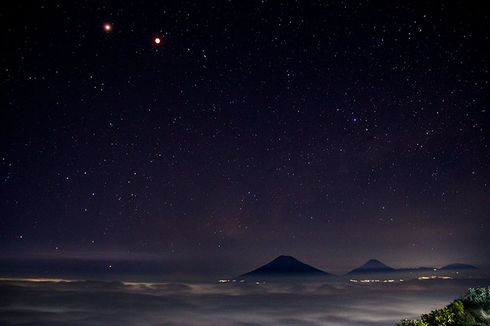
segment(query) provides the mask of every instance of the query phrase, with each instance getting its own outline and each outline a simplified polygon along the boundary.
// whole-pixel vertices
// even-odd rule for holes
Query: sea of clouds
[[[143,283],[139,282],[79,281],[3,279],[0,283],[0,325],[334,325],[393,325],[402,318],[415,317],[434,308],[441,307],[463,294],[468,287],[490,284],[488,280],[419,280],[390,284],[357,284],[348,282],[328,283],[290,283],[286,284],[222,283],[201,284],[193,283]]]

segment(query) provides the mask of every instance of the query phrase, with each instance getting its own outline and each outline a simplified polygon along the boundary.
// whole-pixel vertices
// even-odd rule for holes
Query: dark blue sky
[[[153,1],[91,1],[71,3],[60,1],[21,1],[0,5],[4,49],[1,57],[2,89],[0,171],[1,175],[0,256],[11,259],[56,258],[97,259],[109,266],[113,261],[132,260],[166,261],[187,271],[196,258],[211,271],[223,264],[246,270],[280,254],[290,254],[329,271],[349,269],[374,256],[394,266],[439,265],[456,261],[487,265],[490,226],[488,122],[489,41],[488,14],[478,1],[429,2],[359,1]],[[103,23],[113,24],[110,33],[103,30]],[[153,43],[154,36],[163,39],[159,46]]]

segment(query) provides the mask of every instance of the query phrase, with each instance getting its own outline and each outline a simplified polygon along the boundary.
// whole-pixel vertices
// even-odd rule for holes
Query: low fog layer
[[[81,281],[60,282],[56,280],[39,282],[39,280],[1,280],[0,285],[0,324],[47,325],[231,325],[379,325],[393,325],[402,318],[415,317],[434,308],[443,306],[464,293],[467,287],[490,284],[488,280],[430,280],[388,284],[355,284],[351,283],[323,284],[217,284],[147,283]]]

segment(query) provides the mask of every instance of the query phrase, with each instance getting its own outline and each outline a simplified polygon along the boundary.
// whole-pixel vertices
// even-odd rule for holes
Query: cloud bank
[[[402,318],[417,316],[434,308],[443,306],[463,293],[468,287],[490,282],[481,280],[413,281],[403,283],[366,285],[341,283],[323,284],[214,284],[117,282],[97,281],[71,281],[5,280],[0,281],[0,324],[5,325],[202,325],[375,325],[393,325]]]

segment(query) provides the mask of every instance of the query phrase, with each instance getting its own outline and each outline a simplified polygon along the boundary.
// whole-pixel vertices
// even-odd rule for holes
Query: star
[[[103,24],[103,30],[108,33],[112,31],[112,27],[113,28],[111,23],[110,23],[107,22]]]
[[[162,41],[163,40],[159,37],[155,37],[154,39],[154,43],[157,45],[159,45]]]

